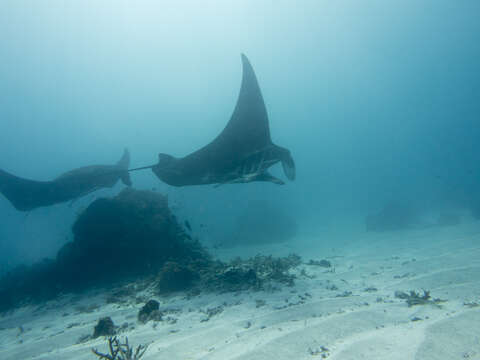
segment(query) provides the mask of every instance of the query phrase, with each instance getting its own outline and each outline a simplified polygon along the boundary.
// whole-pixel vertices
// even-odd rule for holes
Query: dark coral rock
[[[319,261],[317,260],[311,260],[306,264],[311,265],[318,266],[322,267],[329,268],[332,266],[330,261],[323,259]]]
[[[165,262],[172,259],[180,259],[184,261],[200,258],[204,259],[208,257],[205,251],[198,242],[190,241],[175,217],[168,208],[167,198],[161,194],[149,191],[141,191],[127,188],[114,198],[104,198],[95,200],[79,217],[73,227],[73,231],[75,238],[73,244],[67,244],[61,252],[61,262],[64,266],[64,273],[66,277],[70,277],[74,271],[77,282],[83,281],[87,283],[94,281],[109,280],[154,273],[159,271]],[[82,268],[82,272],[78,272],[77,268]]]
[[[158,289],[160,293],[167,293],[177,291],[185,290],[189,288],[197,277],[195,273],[190,269],[188,267],[172,261],[170,261],[165,263],[160,272],[158,278]]]
[[[154,320],[159,321],[162,319],[162,314],[159,310],[159,302],[155,300],[149,300],[140,310],[138,314],[138,321],[142,323],[146,323],[150,320]]]
[[[111,318],[109,317],[104,317],[99,320],[97,324],[94,328],[94,331],[93,338],[96,338],[100,336],[110,336],[115,335],[116,331],[115,330],[115,326]]]
[[[197,240],[191,240],[168,207],[167,198],[161,194],[149,191],[140,191],[127,188],[113,198],[100,198],[91,203],[85,211],[81,213],[73,226],[74,240],[65,245],[58,251],[56,259],[40,262],[29,267],[25,266],[2,276],[0,280],[0,311],[4,311],[31,301],[41,301],[53,298],[61,292],[80,291],[89,286],[109,285],[113,282],[123,282],[130,279],[135,280],[157,274],[167,261],[174,261],[197,272],[203,267],[209,266],[210,256]],[[180,271],[175,279],[180,279],[183,287],[190,282],[190,274]],[[175,284],[169,287],[175,290]]]
[[[319,262],[319,266],[329,268],[332,266],[330,261],[323,259]]]
[[[105,198],[96,200],[79,217],[73,227],[77,249],[75,255],[77,260],[89,265],[89,273],[93,276],[98,273],[132,274],[145,272],[154,265],[160,265],[166,254],[173,255],[177,254],[183,250],[176,236],[181,229],[168,208],[166,197],[156,193],[126,189],[120,193],[117,197],[110,199]]]

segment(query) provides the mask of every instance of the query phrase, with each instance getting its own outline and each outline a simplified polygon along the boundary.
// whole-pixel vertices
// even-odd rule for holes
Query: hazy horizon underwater
[[[449,284],[471,284],[471,291],[457,294],[456,301],[480,305],[479,264],[475,257],[480,237],[480,128],[479,124],[480,104],[480,3],[473,1],[323,1],[151,1],[6,1],[0,3],[0,293],[8,287],[2,277],[19,270],[60,261],[80,241],[98,242],[108,220],[117,237],[104,244],[104,257],[108,258],[109,248],[137,242],[140,254],[154,222],[174,224],[162,236],[175,238],[178,234],[198,252],[196,241],[215,260],[247,259],[255,255],[285,257],[292,253],[302,255],[300,265],[327,259],[333,268],[319,269],[315,276],[341,276],[364,266],[373,275],[395,265],[379,262],[379,258],[415,266],[415,270],[388,275],[399,284],[410,279],[403,291],[421,291],[423,286],[440,291],[448,286],[418,280],[443,265],[434,259],[459,260],[455,266],[469,272],[451,279]],[[289,150],[296,165],[296,180],[289,181],[280,163],[269,169],[284,185],[261,181],[176,187],[163,182],[149,169],[130,172],[133,192],[118,177],[113,187],[99,186],[56,204],[21,212],[6,196],[6,174],[46,183],[73,169],[100,164],[115,166],[126,148],[130,153],[129,168],[155,165],[161,152],[180,158],[206,146],[222,132],[234,112],[242,80],[242,53],[251,61],[265,103],[272,142]],[[358,288],[344,288],[338,295],[370,287],[346,276],[337,282],[358,282]],[[308,292],[308,277],[297,267],[298,287]],[[0,353],[13,348],[8,339],[2,345],[0,325]],[[385,280],[385,289],[394,299],[395,285]],[[113,199],[120,199],[115,213],[106,210]],[[162,217],[141,211],[149,206],[162,213]],[[461,265],[460,255],[470,253],[469,262]],[[473,346],[472,359],[480,353],[478,346]],[[87,278],[88,268],[78,270]]]

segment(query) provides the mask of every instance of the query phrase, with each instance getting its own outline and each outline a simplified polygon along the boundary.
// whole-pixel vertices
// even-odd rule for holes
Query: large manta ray
[[[95,165],[78,168],[65,173],[50,181],[37,181],[21,178],[0,169],[0,191],[12,204],[18,211],[28,211],[39,207],[48,206],[76,199],[101,188],[105,188],[114,186],[120,178],[124,184],[131,186],[130,178],[127,170],[130,162],[130,155],[126,148],[122,157],[118,163],[114,165]]]
[[[295,180],[295,165],[289,150],[272,143],[270,135],[267,111],[264,102],[254,71],[247,57],[242,54],[243,74],[241,88],[235,109],[230,120],[224,129],[212,142],[198,150],[182,158],[176,158],[167,154],[159,154],[159,160],[157,164],[150,167],[157,177],[166,183],[175,186],[180,186],[210,184],[245,183],[256,181],[267,181],[279,184],[285,184],[282,180],[274,177],[268,172],[268,168],[281,161],[286,177],[291,180]]]

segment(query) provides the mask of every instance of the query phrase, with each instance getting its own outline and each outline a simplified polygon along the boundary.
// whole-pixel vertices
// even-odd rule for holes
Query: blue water
[[[298,224],[299,235],[349,230],[363,232],[365,215],[381,209],[387,201],[405,201],[427,211],[468,208],[467,203],[480,197],[479,177],[480,51],[479,1],[408,0],[404,1],[143,1],[137,2],[115,1],[7,1],[0,2],[0,168],[24,177],[46,181],[70,169],[91,164],[108,164],[116,162],[125,146],[132,152],[132,167],[154,164],[160,151],[181,157],[209,142],[223,129],[233,110],[241,81],[240,52],[248,56],[256,72],[268,110],[273,141],[290,149],[297,165],[297,180],[284,186],[259,183],[213,187],[172,188],[162,183],[149,170],[132,174],[134,187],[165,192],[181,217],[189,219],[203,242],[216,242],[233,234],[235,221],[252,200],[265,199],[288,211]],[[96,197],[115,194],[122,188],[121,184],[73,203],[33,210],[28,214],[18,212],[0,195],[0,269],[52,255],[71,237],[70,228],[78,213]],[[273,172],[283,178],[280,168]]]

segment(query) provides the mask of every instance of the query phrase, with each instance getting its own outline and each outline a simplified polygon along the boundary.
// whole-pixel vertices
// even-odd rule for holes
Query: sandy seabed
[[[280,256],[295,252],[305,261],[327,259],[334,265],[331,269],[303,264],[294,270],[297,277],[294,287],[282,286],[280,290],[218,294],[202,294],[192,297],[179,294],[166,297],[156,296],[152,288],[143,291],[145,298],[158,300],[165,315],[160,322],[137,323],[137,314],[143,303],[137,304],[134,299],[122,304],[107,304],[105,290],[98,289],[82,295],[66,295],[42,305],[25,307],[0,317],[0,360],[49,359],[98,359],[91,351],[92,346],[107,353],[107,343],[104,337],[80,342],[81,337],[92,334],[99,317],[110,316],[116,325],[126,327],[119,335],[120,340],[127,336],[131,345],[150,344],[142,360],[209,359],[227,360],[300,359],[443,359],[480,359],[480,222],[473,222],[451,227],[441,227],[392,233],[353,235],[334,241],[335,247],[321,245],[330,242],[327,235],[299,237],[293,242],[260,248],[237,248],[219,251],[218,256],[228,258],[235,255],[250,256],[258,252]],[[446,302],[408,307],[405,300],[394,297],[395,291],[423,290],[429,290],[432,297],[442,299]]]

